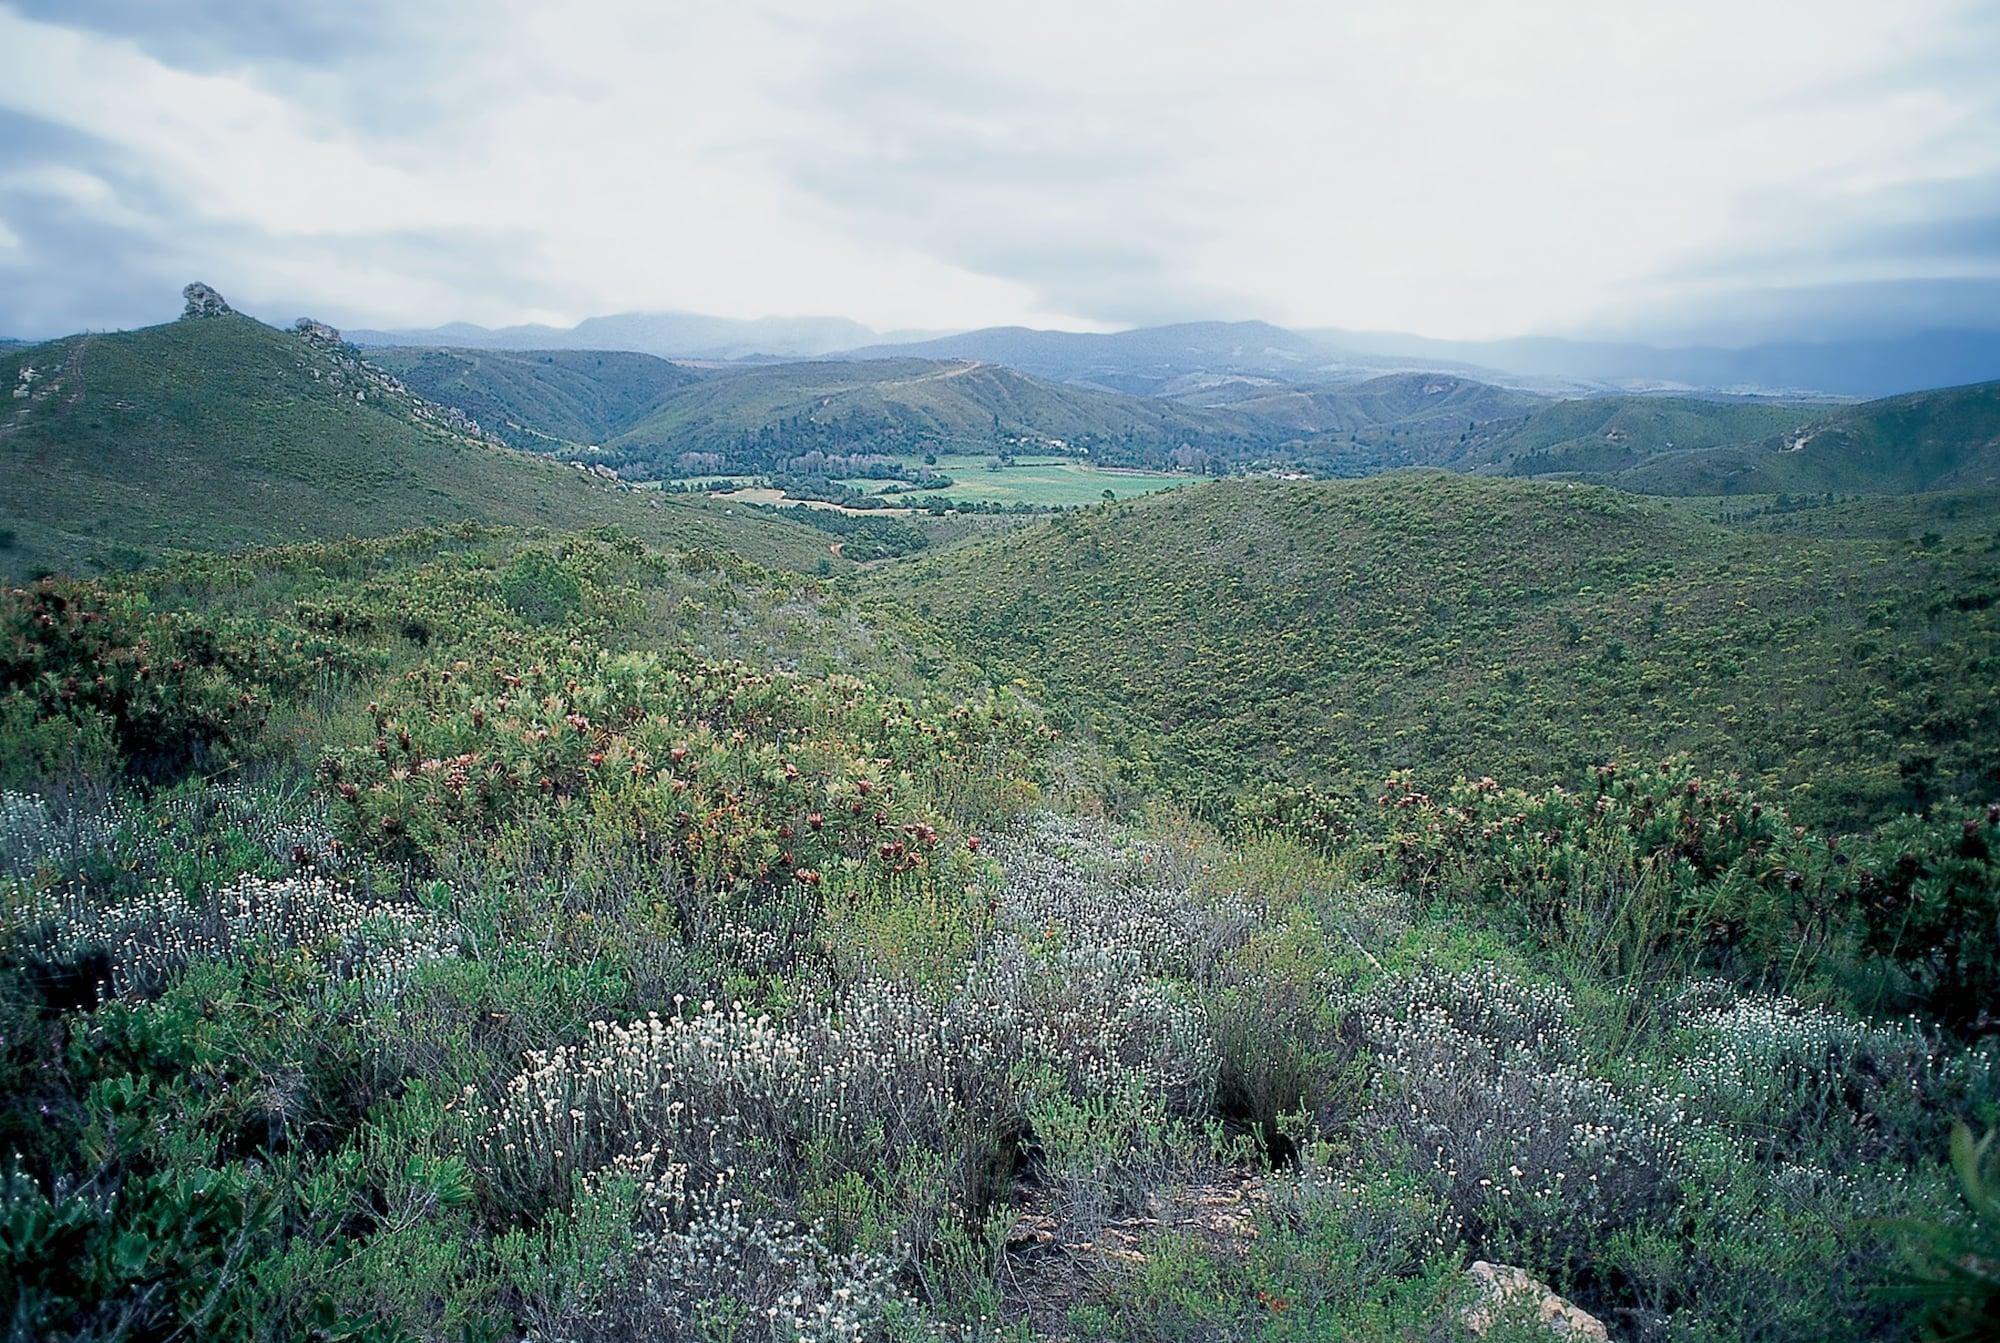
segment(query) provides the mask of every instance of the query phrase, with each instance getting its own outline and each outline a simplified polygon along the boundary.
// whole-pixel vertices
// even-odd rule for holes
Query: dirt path
[[[87,350],[96,340],[95,334],[86,334],[77,338],[71,346],[62,363],[53,373],[40,373],[28,396],[15,403],[13,413],[0,427],[0,438],[16,432],[25,424],[35,406],[60,397],[58,408],[65,410],[76,405],[83,393],[85,381],[83,361]]]
[[[983,367],[980,361],[969,361],[959,366],[936,371],[898,382],[880,384],[886,387],[904,387],[963,376]]]

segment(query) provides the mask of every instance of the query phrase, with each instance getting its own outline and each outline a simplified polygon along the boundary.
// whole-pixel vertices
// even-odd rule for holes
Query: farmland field
[[[970,501],[1051,506],[1068,506],[1100,502],[1107,488],[1120,500],[1179,487],[1199,479],[1193,475],[1133,470],[1108,470],[1070,459],[1053,456],[1019,459],[1011,466],[990,470],[985,455],[940,455],[935,466],[953,477],[955,484],[945,489],[911,492],[899,497],[917,504],[939,497]],[[876,493],[891,482],[853,480],[845,483]]]

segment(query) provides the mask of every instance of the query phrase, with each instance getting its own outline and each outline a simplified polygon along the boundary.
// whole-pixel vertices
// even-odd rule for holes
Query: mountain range
[[[522,350],[586,349],[635,351],[668,358],[717,361],[753,358],[810,358],[860,346],[896,341],[898,333],[881,333],[847,318],[818,316],[739,319],[681,313],[625,313],[588,318],[568,328],[531,323],[494,329],[461,322],[420,330],[350,330],[346,336],[358,345],[444,346],[473,349]],[[906,336],[915,341],[937,333],[913,332]]]
[[[1187,377],[1159,396],[1133,396],[972,360],[842,359],[697,369],[629,351],[355,350],[326,327],[282,331],[230,314],[10,349],[0,361],[12,398],[0,406],[0,521],[6,570],[123,566],[167,550],[224,548],[460,522],[510,521],[565,528],[612,522],[632,532],[810,567],[826,552],[825,534],[721,500],[633,489],[630,480],[726,474],[924,480],[926,455],[1040,456],[1062,462],[1206,474],[1299,472],[1343,478],[1428,466],[1470,475],[1555,478],[1679,496],[1877,495],[2000,490],[2000,382],[1929,391],[1852,404],[1619,395],[1555,400],[1446,373],[1392,373],[1349,383],[1306,385],[1249,373]],[[1233,344],[1239,361],[1283,359],[1282,345]],[[1184,333],[1182,349],[1204,333],[1212,358],[1224,332]]]
[[[521,350],[592,349],[636,351],[674,359],[705,361],[911,357],[999,363],[1036,376],[1132,394],[1154,394],[1188,376],[1251,375],[1306,382],[1352,381],[1390,371],[1445,371],[1521,389],[1556,394],[1614,390],[1867,398],[2000,378],[2000,330],[1952,329],[1874,337],[1725,346],[1655,346],[1635,342],[1533,337],[1478,341],[1442,340],[1396,332],[1359,332],[1333,328],[1291,329],[1259,321],[1205,321],[1100,333],[995,326],[955,333],[880,332],[839,317],[735,319],[686,314],[625,314],[589,318],[571,327],[528,325],[493,329],[461,323],[420,330],[356,330],[348,334],[358,344]]]

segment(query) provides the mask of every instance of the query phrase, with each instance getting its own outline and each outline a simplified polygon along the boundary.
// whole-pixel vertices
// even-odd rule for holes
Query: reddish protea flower
[[[823,827],[824,819],[822,813],[814,812],[807,817],[807,824],[812,830],[817,831]]]
[[[976,854],[981,849],[982,840],[978,835],[968,836],[966,843],[969,850]]]

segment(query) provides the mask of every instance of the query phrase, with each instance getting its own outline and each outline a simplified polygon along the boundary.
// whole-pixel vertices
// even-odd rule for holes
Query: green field
[[[898,497],[917,505],[936,498],[1011,504],[1022,503],[1043,506],[1071,506],[1100,502],[1108,488],[1119,500],[1180,487],[1198,479],[1192,475],[1133,470],[1106,470],[1067,458],[1049,457],[1019,459],[1011,466],[990,470],[986,455],[940,455],[935,466],[953,477],[955,484],[941,490],[913,491]],[[856,480],[842,483],[877,494],[889,482]]]

